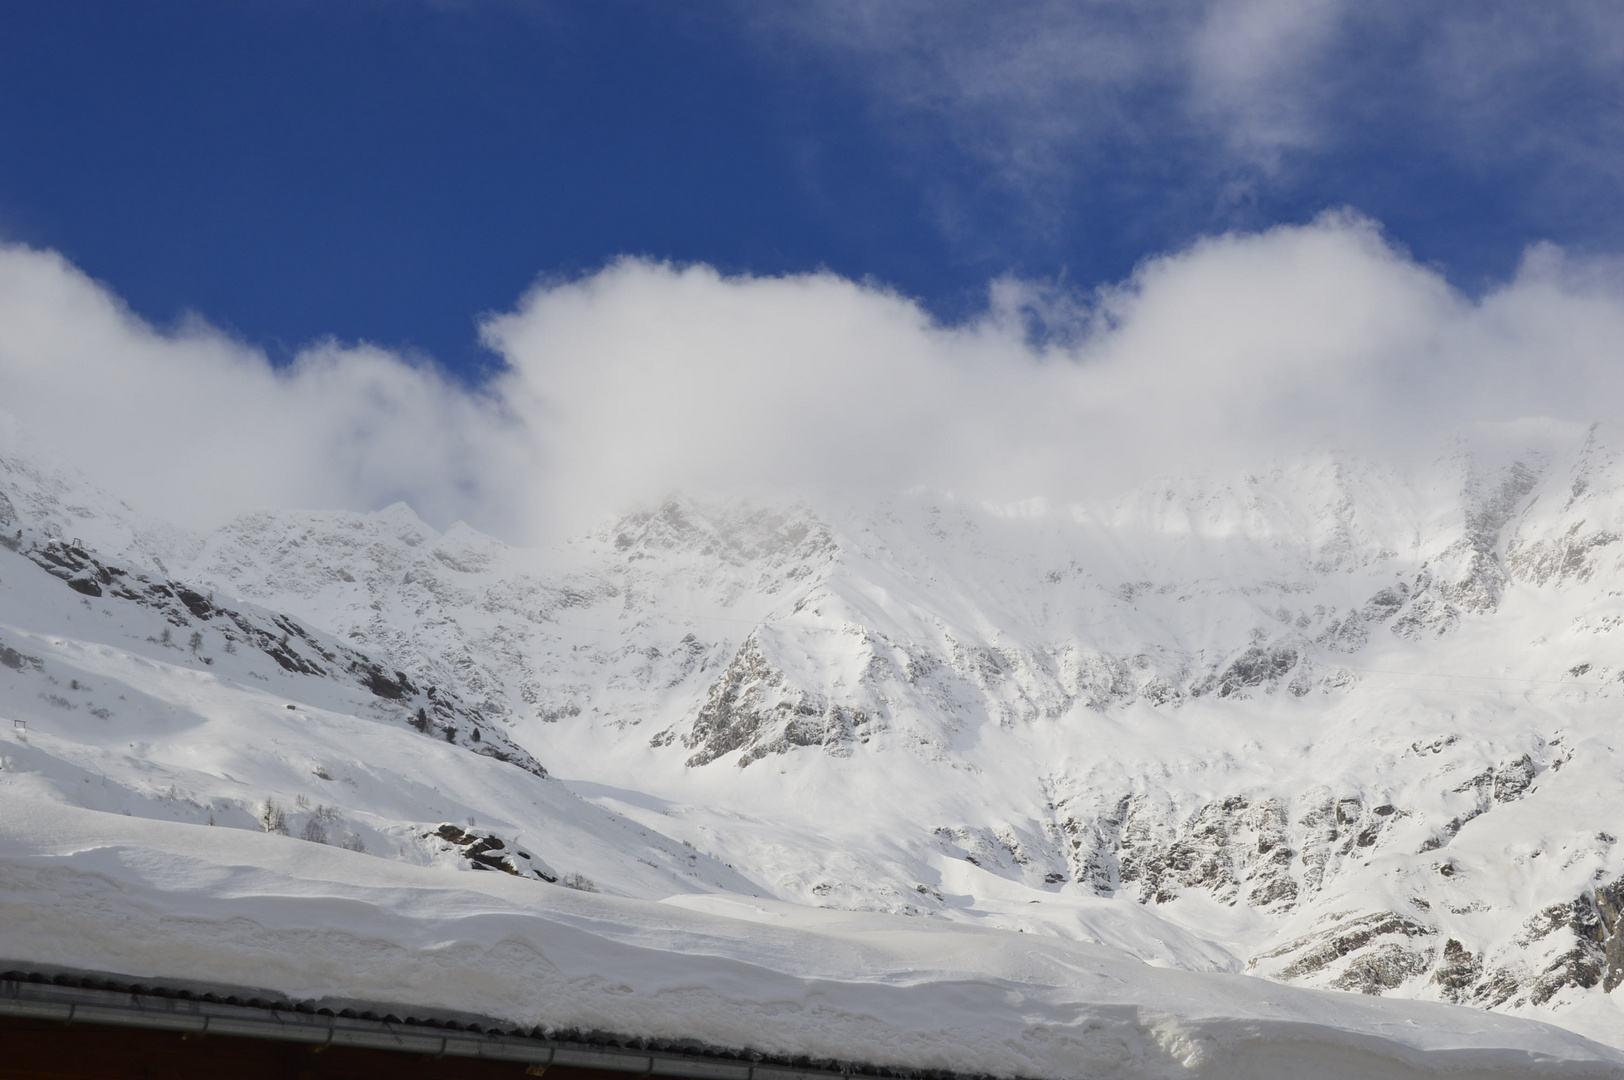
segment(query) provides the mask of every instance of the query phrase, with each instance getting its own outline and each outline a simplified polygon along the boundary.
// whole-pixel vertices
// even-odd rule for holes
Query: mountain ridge
[[[670,499],[546,552],[515,549],[460,525],[438,533],[400,504],[375,514],[263,512],[200,535],[144,524],[128,509],[9,461],[0,476],[1,511],[42,531],[98,533],[118,557],[147,557],[170,578],[301,620],[416,685],[445,687],[475,721],[561,776],[591,804],[739,875],[735,888],[808,904],[966,920],[1114,944],[1161,964],[1256,973],[1306,985],[1466,1003],[1604,1030],[1618,1019],[1613,989],[1624,979],[1624,863],[1611,804],[1624,779],[1608,726],[1621,675],[1604,636],[1624,621],[1624,473],[1611,429],[1524,422],[1462,433],[1413,476],[1330,454],[1230,477],[1165,480],[1106,503],[1065,507],[1033,502],[993,507],[920,491],[875,504]]]

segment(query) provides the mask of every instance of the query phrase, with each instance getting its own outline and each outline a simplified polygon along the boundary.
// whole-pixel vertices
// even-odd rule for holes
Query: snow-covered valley
[[[6,957],[85,966],[192,964],[207,978],[251,980],[250,948],[224,929],[233,912],[258,927],[299,925],[263,897],[297,896],[420,923],[387,941],[428,943],[436,919],[495,902],[532,946],[573,919],[662,954],[645,986],[622,956],[596,974],[579,958],[562,985],[622,981],[660,1032],[838,1056],[838,1041],[893,1065],[1058,1076],[1086,1061],[1101,1075],[1240,1075],[1234,1032],[1296,1022],[1411,1049],[1517,1047],[1613,1075],[1624,1058],[1509,1014],[1624,1047],[1624,756],[1616,747],[1624,665],[1610,636],[1624,618],[1624,434],[1531,421],[1463,432],[1413,475],[1329,453],[1243,475],[1167,480],[1102,504],[989,506],[926,491],[885,498],[670,499],[549,550],[516,549],[459,524],[439,533],[401,504],[373,514],[264,512],[203,533],[152,521],[20,445],[0,453],[0,733]],[[167,889],[213,949],[127,943],[92,932],[97,913],[164,910]],[[532,973],[458,1005],[566,1025],[558,989]],[[796,982],[779,1016],[652,1005],[684,977],[736,1004],[775,978]],[[349,993],[426,998],[463,978],[409,978],[400,956],[371,973],[352,954]],[[943,1016],[987,1016],[984,1031],[944,1050],[929,1014],[961,986],[983,986]],[[859,1006],[857,987],[916,983],[919,1001]],[[855,934],[917,943],[847,954],[825,940]],[[505,932],[446,931],[445,940],[495,955]],[[586,993],[621,1031],[639,1016]],[[814,1047],[816,1000],[840,1014]],[[985,990],[1025,980],[1028,1007]],[[1033,1033],[1109,1027],[1103,1042]],[[920,1035],[888,1046],[862,1024]],[[121,882],[114,900],[92,900],[96,881]],[[669,953],[709,957],[683,976]],[[355,928],[338,914],[315,919],[334,933]],[[1140,1011],[1102,1021],[1111,1000]]]

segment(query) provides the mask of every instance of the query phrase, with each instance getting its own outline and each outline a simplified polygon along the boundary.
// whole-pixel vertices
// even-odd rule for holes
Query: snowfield
[[[1554,1027],[1464,1008],[1294,989],[1243,976],[1159,970],[1110,948],[941,921],[816,909],[763,899],[689,894],[661,903],[536,886],[509,876],[410,866],[287,838],[127,817],[1,795],[0,955],[30,955],[36,962],[273,988],[300,999],[347,997],[480,1012],[517,1023],[705,1039],[721,1046],[995,1075],[1114,1078],[1225,1077],[1614,1076],[1624,1073],[1624,1055]]]
[[[1609,430],[1528,422],[1462,433],[1414,476],[1327,454],[1239,476],[1174,479],[1096,506],[986,506],[920,491],[869,504],[825,495],[774,501],[674,497],[551,550],[515,549],[460,524],[437,532],[401,504],[372,514],[263,512],[201,534],[149,520],[80,477],[0,439],[0,958],[487,1014],[527,1025],[586,1028],[893,1065],[1027,1076],[1624,1075],[1624,766],[1616,724],[1624,672],[1612,635],[1624,622],[1624,460]]]

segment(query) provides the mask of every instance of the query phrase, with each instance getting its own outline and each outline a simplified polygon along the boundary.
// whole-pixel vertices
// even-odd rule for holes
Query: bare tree
[[[273,799],[267,797],[259,812],[258,819],[264,832],[287,835],[285,812]]]

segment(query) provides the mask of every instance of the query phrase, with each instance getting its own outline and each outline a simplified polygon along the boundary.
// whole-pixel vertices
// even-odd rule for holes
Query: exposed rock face
[[[1465,515],[1464,535],[1441,552],[1437,561],[1454,571],[1438,584],[1438,592],[1448,601],[1464,611],[1478,614],[1492,612],[1498,607],[1507,577],[1499,558],[1503,531],[1540,479],[1546,463],[1539,454],[1528,460],[1515,460],[1495,474],[1486,475],[1484,470],[1468,466],[1464,495]]]
[[[1141,903],[1169,903],[1187,890],[1199,890],[1224,903],[1291,911],[1301,895],[1319,890],[1332,863],[1369,855],[1375,848],[1393,841],[1388,829],[1403,822],[1401,832],[1414,836],[1413,814],[1387,803],[1369,807],[1359,796],[1336,798],[1321,790],[1304,794],[1292,804],[1282,799],[1233,795],[1201,806],[1191,815],[1141,796],[1126,796],[1090,820],[1079,807],[1061,821],[1061,831],[1070,838],[1072,878],[1107,896],[1125,889]]]
[[[1466,949],[1461,942],[1453,938],[1448,938],[1432,975],[1432,981],[1445,999],[1458,1003],[1470,1000],[1473,991],[1480,983],[1482,975],[1482,963],[1480,958]]]
[[[204,666],[214,662],[204,649],[248,649],[261,653],[289,673],[320,679],[346,679],[370,691],[388,713],[421,731],[546,777],[545,768],[499,729],[491,728],[453,694],[432,686],[419,687],[405,673],[383,666],[369,656],[310,630],[288,615],[216,602],[213,590],[199,590],[171,580],[154,580],[145,574],[106,563],[85,545],[32,536],[25,531],[8,545],[78,594],[111,604],[126,603],[157,612],[168,626],[191,636],[189,642],[178,640],[167,627],[154,642],[192,653]],[[37,659],[0,644],[0,662],[15,670],[41,667]]]
[[[1522,939],[1527,945],[1546,944],[1545,955],[1532,981],[1526,985],[1527,1000],[1541,1005],[1566,987],[1598,988],[1610,994],[1624,979],[1624,926],[1621,922],[1621,904],[1624,900],[1624,878],[1583,893],[1566,903],[1553,905],[1539,912],[1524,925]],[[1481,993],[1496,1005],[1502,1000],[1517,968],[1508,967],[1498,970]],[[1517,991],[1526,988],[1519,982]]]
[[[1508,578],[1541,587],[1587,584],[1605,567],[1602,559],[1624,534],[1617,519],[1606,505],[1608,474],[1618,463],[1617,451],[1602,443],[1593,425],[1571,463],[1555,470],[1540,497],[1550,504],[1562,503],[1558,515],[1524,514],[1526,520],[1504,540],[1504,561]]]
[[[734,751],[744,750],[737,762],[741,768],[765,756],[804,746],[823,746],[838,754],[848,742],[864,739],[869,720],[862,711],[831,704],[820,696],[794,688],[785,675],[767,662],[754,635],[750,637],[714,684],[682,743],[695,752],[686,760],[689,767],[706,765]],[[661,746],[672,737],[664,732],[652,744]]]
[[[1609,884],[1596,889],[1594,900],[1598,916],[1596,926],[1597,936],[1592,939],[1602,946],[1603,969],[1601,986],[1605,992],[1611,993],[1624,982],[1624,877]]]
[[[1550,584],[1589,583],[1596,572],[1597,558],[1601,550],[1619,542],[1622,534],[1608,529],[1586,529],[1587,523],[1580,520],[1569,526],[1565,533],[1554,539],[1533,539],[1513,538],[1507,545],[1506,565],[1510,577],[1541,586]]]
[[[1307,671],[1297,672],[1303,657],[1303,650],[1290,639],[1271,643],[1267,647],[1251,646],[1230,661],[1220,673],[1208,676],[1190,689],[1191,694],[1215,693],[1220,698],[1241,697],[1251,688],[1269,694],[1283,685],[1298,697],[1312,690],[1312,680]],[[1284,681],[1296,672],[1299,677]]]
[[[1287,943],[1252,959],[1253,966],[1274,969],[1271,973],[1280,978],[1293,981],[1325,973],[1333,974],[1328,984],[1335,988],[1377,994],[1397,987],[1433,967],[1434,951],[1429,940],[1435,933],[1432,928],[1396,912],[1381,911],[1338,919],[1321,931]]]
[[[1091,794],[1057,805],[1057,830],[1072,880],[1103,896],[1126,896],[1149,907],[1173,904],[1190,895],[1265,911],[1309,927],[1251,956],[1249,969],[1271,977],[1373,994],[1396,991],[1483,1006],[1543,1004],[1567,989],[1610,991],[1624,980],[1624,878],[1546,908],[1527,921],[1514,940],[1495,942],[1489,957],[1443,932],[1453,915],[1482,909],[1447,849],[1468,823],[1476,822],[1477,836],[1492,835],[1496,825],[1485,817],[1526,797],[1542,774],[1568,760],[1560,744],[1529,753],[1473,770],[1434,806],[1407,806],[1321,790],[1302,793],[1295,801],[1235,794],[1187,809],[1140,793],[1115,799]],[[1372,859],[1404,857],[1409,853],[1430,855],[1430,873],[1404,911],[1350,909],[1343,894]],[[1473,748],[1452,736],[1409,746],[1406,757],[1441,758],[1434,775],[1468,772]],[[1599,854],[1611,841],[1604,836],[1593,850]]]
[[[437,840],[467,860],[471,868],[478,870],[498,870],[517,877],[540,880],[549,883],[557,883],[560,876],[544,863],[529,853],[507,844],[497,836],[462,829],[452,823],[444,823],[432,832],[424,834],[425,839]]]
[[[1586,891],[1571,900],[1547,906],[1526,921],[1512,942],[1502,944],[1487,956],[1471,951],[1459,940],[1449,938],[1432,966],[1431,982],[1444,1000],[1487,1007],[1543,1005],[1565,992],[1594,990],[1609,994],[1624,981],[1624,926],[1620,922],[1620,902],[1624,897],[1624,878]]]
[[[42,670],[43,662],[39,657],[24,654],[0,641],[0,663],[14,671]]]

